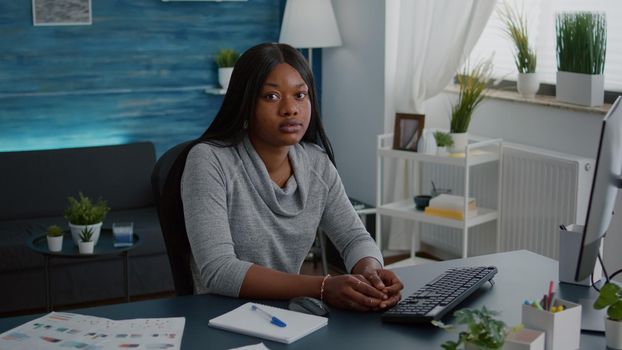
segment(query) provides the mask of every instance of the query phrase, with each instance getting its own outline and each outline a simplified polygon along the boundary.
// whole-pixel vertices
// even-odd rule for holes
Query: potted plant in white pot
[[[63,235],[63,231],[58,225],[52,225],[47,228],[47,242],[49,251],[54,252],[60,252],[62,249]]]
[[[473,68],[469,68],[469,63],[465,64],[462,74],[455,76],[459,86],[459,94],[457,103],[452,106],[450,125],[450,134],[453,140],[453,144],[450,150],[451,153],[463,153],[468,142],[468,129],[473,112],[485,96],[484,92],[488,89],[488,85],[490,81],[493,67],[491,59],[478,62]]]
[[[523,98],[534,98],[539,88],[539,79],[536,70],[537,57],[534,48],[529,44],[528,27],[528,23],[524,12],[516,8],[512,7],[506,1],[500,9],[499,16],[504,26],[503,31],[512,41],[514,45],[514,60],[518,71],[517,86],[518,91]]]
[[[93,230],[92,239],[96,244],[99,237],[102,224],[110,208],[108,207],[106,202],[101,199],[94,203],[80,192],[78,200],[73,197],[68,198],[69,204],[64,213],[65,217],[69,222],[70,229],[74,243],[78,245],[80,233],[86,228]]]
[[[616,284],[612,283],[607,283],[601,288],[599,296],[593,305],[595,309],[601,310],[599,309],[607,308],[607,315],[605,321],[605,328],[607,347],[613,349],[622,349],[622,288]]]
[[[227,90],[233,69],[234,66],[238,59],[240,55],[233,49],[224,49],[223,47],[215,57],[215,61],[218,67],[218,79],[219,83],[224,90]]]
[[[579,12],[577,13],[562,13],[557,15],[556,22],[557,57],[557,73],[556,98],[560,101],[589,106],[601,106],[604,102],[604,77],[603,73],[605,64],[607,36],[606,17],[604,13]]]
[[[434,134],[433,133],[437,146],[437,155],[442,156],[446,156],[448,153],[447,147],[449,147],[453,145],[453,141],[450,134],[440,131],[435,131]]]
[[[93,229],[87,226],[80,233],[79,238],[80,240],[78,244],[79,252],[81,254],[93,254],[95,242],[93,238],[93,233],[94,233]]]

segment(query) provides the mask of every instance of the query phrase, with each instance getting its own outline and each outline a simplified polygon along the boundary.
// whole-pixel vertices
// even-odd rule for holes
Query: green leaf
[[[611,283],[607,283],[602,287],[598,298],[594,303],[593,307],[599,310],[611,305],[622,299],[622,290],[617,284]]]
[[[607,312],[608,318],[614,321],[622,321],[622,300],[619,300],[616,302],[608,308]]]
[[[69,204],[64,213],[66,219],[71,223],[75,225],[90,225],[102,222],[110,209],[105,201],[99,199],[94,205],[90,199],[79,192],[79,201],[73,197],[69,197],[68,200]]]
[[[606,17],[604,13],[592,12],[576,12],[574,13],[561,13],[556,16],[556,24],[557,60],[558,71],[562,71],[589,74],[602,74],[604,70],[607,40],[607,28]]]
[[[459,344],[457,342],[451,341],[447,341],[441,345],[442,348],[446,350],[456,350]]]

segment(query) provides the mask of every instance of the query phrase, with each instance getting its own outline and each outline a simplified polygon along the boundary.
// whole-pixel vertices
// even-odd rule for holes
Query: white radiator
[[[499,248],[503,251],[526,249],[556,259],[558,258],[559,224],[584,223],[593,175],[594,160],[521,145],[504,143],[503,158],[501,208],[501,231],[499,235]],[[460,256],[462,238],[461,231],[422,223],[420,227],[422,249],[445,258]],[[475,197],[480,206],[492,208],[497,207],[497,183],[496,164],[488,164],[471,168],[471,196]],[[437,187],[451,188],[454,194],[462,195],[464,192],[461,169],[448,170],[446,165],[426,164],[422,167],[422,192],[427,194],[431,189],[430,181],[434,181]],[[469,256],[494,252],[497,248],[496,235],[497,225],[493,222],[473,228],[469,230]]]

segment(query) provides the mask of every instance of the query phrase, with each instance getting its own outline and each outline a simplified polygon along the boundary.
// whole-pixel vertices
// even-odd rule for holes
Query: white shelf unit
[[[463,157],[442,156],[423,154],[415,152],[392,149],[393,139],[393,134],[378,135],[377,152],[377,190],[376,213],[376,241],[382,252],[382,216],[394,217],[411,220],[421,223],[426,223],[445,226],[462,230],[462,257],[466,258],[468,254],[468,240],[469,228],[497,220],[497,235],[496,239],[497,251],[499,250],[499,242],[500,219],[499,208],[485,208],[478,205],[477,215],[469,217],[466,212],[466,202],[469,197],[470,169],[474,166],[497,161],[498,186],[497,191],[497,207],[501,201],[502,139],[491,139],[469,143],[465,150]],[[464,168],[464,191],[465,207],[464,220],[459,220],[425,215],[423,211],[416,210],[412,195],[408,198],[389,203],[382,203],[383,191],[385,158],[401,159],[410,162],[426,162],[459,166]],[[411,247],[411,258],[415,257],[415,243]],[[420,180],[422,174],[415,174]]]

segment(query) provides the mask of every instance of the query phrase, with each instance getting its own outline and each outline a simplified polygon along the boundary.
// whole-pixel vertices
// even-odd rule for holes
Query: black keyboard
[[[411,323],[427,323],[433,320],[438,320],[451,311],[465,299],[484,284],[488,281],[493,285],[492,279],[497,272],[497,268],[493,266],[477,267],[455,268],[448,270],[403,300],[395,306],[382,314],[382,320],[388,322]]]

